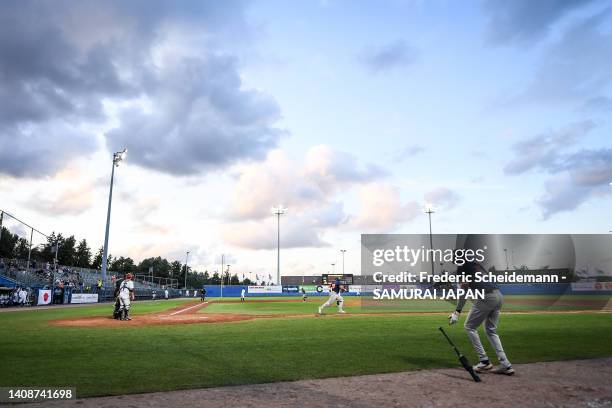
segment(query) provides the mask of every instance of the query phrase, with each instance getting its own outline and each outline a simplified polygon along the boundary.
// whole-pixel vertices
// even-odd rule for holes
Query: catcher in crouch
[[[130,305],[134,298],[134,288],[133,275],[129,272],[121,283],[119,287],[119,291],[118,298],[119,302],[120,320],[132,320],[129,316]]]

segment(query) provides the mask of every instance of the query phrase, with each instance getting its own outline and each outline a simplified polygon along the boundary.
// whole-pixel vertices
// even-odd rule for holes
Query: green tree
[[[170,276],[168,277],[176,278],[180,276],[181,274],[182,269],[182,265],[180,261],[173,261],[171,264],[170,272]]]
[[[16,234],[12,234],[7,228],[3,227],[2,228],[0,240],[0,257],[5,258],[11,258],[15,257],[15,248],[18,242],[19,238]]]
[[[128,257],[126,258],[122,256],[121,257],[114,259],[110,266],[110,270],[122,273],[123,274],[130,272],[136,272],[136,266],[131,258]]]
[[[20,259],[25,259],[27,260],[29,252],[29,241],[24,238],[18,238],[16,246],[14,250],[14,257]]]
[[[214,272],[214,273],[211,278],[209,284],[214,285],[219,285],[221,281],[220,277],[218,272]]]
[[[171,264],[164,258],[158,257],[148,258],[141,261],[136,270],[140,273],[148,275],[149,273],[149,268],[153,267],[154,272],[154,276],[159,277],[169,277],[170,272],[171,268]]]
[[[75,266],[85,268],[89,268],[91,265],[91,256],[92,258],[91,250],[88,245],[86,239],[82,239],[79,243],[76,249],[75,258]]]
[[[240,280],[237,275],[238,274],[234,274],[231,276],[230,283],[232,285],[238,285],[240,284]]]
[[[103,254],[103,247],[100,247],[98,251],[94,257],[92,262],[91,263],[91,268],[93,269],[97,269],[97,270],[101,269]]]
[[[40,259],[44,262],[54,263],[55,255],[55,247],[57,239],[62,235],[57,236],[55,232],[52,232],[50,236],[47,237],[47,241],[44,245],[40,254]]]

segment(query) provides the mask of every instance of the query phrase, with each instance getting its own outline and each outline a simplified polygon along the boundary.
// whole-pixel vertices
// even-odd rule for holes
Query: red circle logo
[[[46,291],[43,296],[43,300],[46,302],[49,298],[49,295]]]

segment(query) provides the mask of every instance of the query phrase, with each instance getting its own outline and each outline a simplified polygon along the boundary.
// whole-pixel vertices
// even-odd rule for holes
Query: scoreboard
[[[322,274],[322,283],[323,285],[327,285],[332,283],[337,279],[339,279],[341,285],[352,285],[353,283],[353,274]]]

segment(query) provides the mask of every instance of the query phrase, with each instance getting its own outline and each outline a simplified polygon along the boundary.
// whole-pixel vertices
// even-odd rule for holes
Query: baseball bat
[[[439,329],[442,333],[457,355],[461,364],[465,370],[469,373],[475,382],[481,382],[481,380],[477,373],[473,369],[472,365],[471,365],[466,357],[461,353],[453,342],[450,338],[445,332],[441,326]]]

